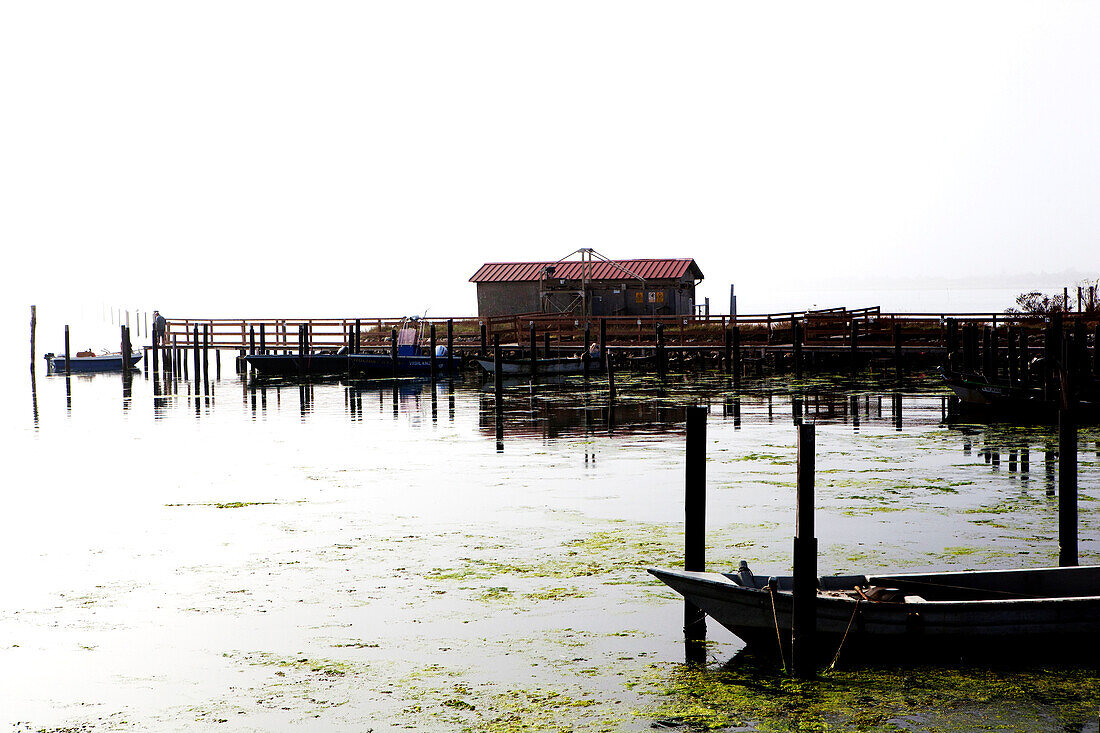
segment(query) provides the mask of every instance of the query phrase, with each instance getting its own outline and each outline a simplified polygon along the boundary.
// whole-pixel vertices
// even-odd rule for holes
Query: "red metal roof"
[[[590,280],[626,280],[633,279],[631,275],[619,268],[623,268],[647,280],[668,279],[681,279],[691,272],[694,279],[703,279],[703,273],[692,258],[677,259],[638,259],[613,261],[614,265],[604,261],[594,260],[589,263],[588,276]],[[497,263],[486,263],[470,278],[470,282],[510,282],[539,280],[544,268],[552,265],[556,268],[552,278],[578,280],[584,278],[583,263],[579,261],[557,262]]]

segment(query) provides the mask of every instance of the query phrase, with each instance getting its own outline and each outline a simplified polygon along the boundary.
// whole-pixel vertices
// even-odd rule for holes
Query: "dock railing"
[[[801,347],[813,350],[892,348],[901,344],[905,349],[940,350],[948,348],[949,321],[959,326],[1022,327],[1029,334],[1043,334],[1045,317],[999,313],[883,313],[876,308],[835,309],[735,316],[722,315],[592,316],[534,313],[482,318],[468,317],[422,319],[423,323],[436,325],[438,344],[445,344],[449,323],[456,352],[469,353],[482,348],[482,330],[489,346],[498,335],[503,346],[527,348],[533,326],[541,344],[547,333],[552,348],[573,352],[583,348],[586,325],[593,342],[599,339],[602,320],[606,346],[621,348],[653,348],[656,344],[656,324],[663,324],[665,345],[670,348],[722,348],[727,330],[738,327],[741,347],[766,350],[789,348],[795,343],[796,325],[801,333]],[[350,345],[357,321],[361,351],[388,351],[392,330],[400,327],[406,318],[349,317],[335,318],[173,318],[167,322],[166,341],[185,349],[195,347],[195,326],[199,326],[199,347],[206,326],[211,349],[260,349],[261,340],[268,353],[297,352],[299,327],[306,326],[309,350],[334,350]],[[1063,316],[1067,330],[1079,324],[1095,329],[1100,319],[1097,313],[1068,313]]]

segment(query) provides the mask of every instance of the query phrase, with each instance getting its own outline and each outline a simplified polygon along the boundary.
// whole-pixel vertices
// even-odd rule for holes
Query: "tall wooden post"
[[[398,349],[397,340],[398,334],[396,328],[391,328],[391,339],[390,348],[391,354],[392,376],[396,380],[398,376]]]
[[[67,323],[64,327],[64,341],[65,373],[67,376],[71,374],[70,357],[70,328]]]
[[[607,360],[606,354],[607,328],[606,318],[601,317],[599,323],[599,342],[600,366],[606,368]]]
[[[266,347],[266,329],[264,323],[259,323],[259,351],[260,355],[266,355],[267,352]]]
[[[995,377],[994,368],[994,358],[992,350],[992,331],[989,326],[983,326],[982,331],[982,372],[985,377],[991,380]]]
[[[122,368],[124,373],[129,372],[130,368],[130,354],[127,348],[127,327],[124,325],[120,325],[120,351],[122,359]]]
[[[733,362],[732,370],[733,372],[733,382],[735,389],[740,387],[740,383],[742,374],[741,348],[740,339],[740,327],[734,326],[731,331]]]
[[[1026,327],[1020,325],[1019,330],[1019,375],[1022,386],[1026,387],[1030,386],[1029,351],[1028,335]]]
[[[732,372],[732,329],[724,329],[724,365],[726,373],[729,374]]]
[[[531,321],[529,327],[530,357],[530,368],[532,379],[537,375],[537,363],[538,353],[536,335],[536,331],[534,321]]]
[[[794,362],[794,370],[797,378],[802,376],[802,335],[800,325],[796,317],[792,315],[791,320],[792,344],[792,358]]]
[[[1015,330],[1011,327],[1007,327],[1007,350],[1008,372],[1008,377],[1010,385],[1015,385],[1018,380],[1017,340]]]
[[[685,539],[684,570],[689,571],[705,571],[706,463],[706,423],[707,411],[705,407],[687,407],[686,412],[685,508]],[[685,599],[684,616],[684,628],[685,640],[689,642],[703,640],[706,636],[706,624],[704,612]]]
[[[605,367],[607,372],[607,376],[609,393],[609,403],[613,404],[617,397],[617,392],[614,374],[614,365],[609,353],[605,354],[604,357],[606,363]]]
[[[895,378],[899,380],[902,379],[904,371],[903,358],[903,346],[902,342],[903,338],[903,334],[902,325],[895,321],[893,325],[894,356],[895,370]]]
[[[1078,493],[1077,470],[1077,431],[1076,422],[1071,411],[1064,408],[1059,411],[1058,434],[1059,445],[1058,462],[1059,566],[1078,566]]]
[[[487,330],[486,325],[483,321],[480,325],[480,349],[479,356],[485,357],[487,353]]]
[[[192,357],[196,380],[196,384],[200,380],[201,376],[200,363],[201,356],[200,352],[199,325],[196,323],[193,328],[193,334],[192,341],[193,353]]]
[[[815,426],[811,423],[803,423],[798,426],[798,454],[796,498],[796,525],[793,550],[794,557],[792,627],[792,666],[796,677],[807,679],[815,676],[814,658],[815,652],[817,583],[817,540],[814,534],[815,446]]]
[[[249,325],[249,355],[252,356],[256,355],[256,332],[254,323]],[[299,328],[299,349],[301,346],[301,331]]]
[[[584,330],[584,342],[583,346],[584,350],[582,354],[583,370],[583,374],[586,384],[590,374],[589,344],[591,340],[591,326],[586,322]]]
[[[494,384],[495,406],[498,416],[503,410],[503,368],[499,334],[494,334],[493,339],[494,373]]]
[[[30,308],[31,312],[30,327],[30,369],[32,373],[35,371],[35,352],[36,348],[35,344],[36,330],[36,306],[31,304]]]
[[[447,322],[447,367],[448,373],[453,375],[454,371],[453,340],[453,319],[449,318]]]
[[[658,373],[663,377],[667,370],[667,363],[665,350],[664,333],[664,328],[663,323],[659,322],[655,325],[656,355]]]
[[[431,380],[432,384],[436,383],[437,375],[436,333],[436,326],[433,322],[429,327],[430,340],[429,344],[430,348],[430,358]],[[433,400],[435,393],[433,389]]]
[[[209,331],[209,324],[203,324],[203,343],[202,348],[203,374],[205,379],[209,379],[209,340],[210,336]]]

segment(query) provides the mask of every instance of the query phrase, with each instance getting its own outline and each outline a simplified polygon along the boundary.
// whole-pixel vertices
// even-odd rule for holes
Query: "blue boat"
[[[69,372],[75,372],[121,371],[123,367],[123,355],[119,353],[97,355],[90,352],[80,352],[76,355],[69,358]],[[65,373],[66,369],[64,355],[58,356],[52,353],[47,353],[45,357],[48,367],[48,373]],[[135,367],[142,359],[142,352],[134,351],[131,355],[131,366]]]

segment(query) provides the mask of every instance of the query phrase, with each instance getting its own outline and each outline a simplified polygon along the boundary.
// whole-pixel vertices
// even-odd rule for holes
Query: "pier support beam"
[[[685,540],[684,569],[688,571],[703,571],[705,567],[706,466],[706,425],[707,409],[703,407],[687,407],[686,412],[685,506]],[[704,612],[685,599],[684,614],[684,632],[690,661],[705,662],[705,647],[700,643],[706,640],[706,622]],[[701,651],[703,659],[694,658],[699,656]]]
[[[1059,566],[1078,566],[1078,496],[1077,473],[1077,431],[1075,419],[1071,411],[1063,408],[1059,412],[1058,433],[1059,447],[1058,458]]]
[[[798,445],[796,503],[796,524],[793,548],[792,666],[794,675],[802,680],[815,677],[816,602],[817,598],[817,540],[814,533],[815,447],[815,424],[803,423],[798,426]]]

